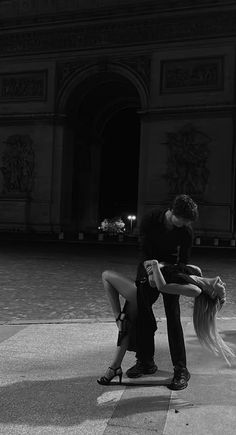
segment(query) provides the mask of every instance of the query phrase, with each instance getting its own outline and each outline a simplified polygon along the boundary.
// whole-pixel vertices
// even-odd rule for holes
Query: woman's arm
[[[144,262],[144,266],[149,270],[152,268],[153,276],[153,278],[159,291],[163,293],[174,294],[182,295],[190,297],[197,297],[200,293],[201,295],[201,289],[196,285],[190,283],[186,284],[179,284],[171,283],[167,284],[161,271],[160,263],[156,260],[150,260],[152,261],[148,261]]]

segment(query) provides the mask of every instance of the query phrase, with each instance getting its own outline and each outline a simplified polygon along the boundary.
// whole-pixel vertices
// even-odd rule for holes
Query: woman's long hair
[[[228,365],[232,365],[231,364],[228,357],[235,357],[235,355],[230,348],[224,341],[219,333],[217,329],[216,320],[216,315],[219,308],[219,303],[217,299],[211,299],[206,293],[202,293],[194,299],[193,318],[193,322],[195,331],[198,338],[201,344],[211,350],[214,354],[218,355],[222,355]]]
[[[198,296],[194,298],[193,313],[193,323],[196,334],[201,344],[217,355],[222,355],[228,365],[231,365],[228,357],[235,357],[235,355],[228,345],[223,340],[217,329],[216,316],[220,308],[220,306],[218,298],[212,299],[204,292],[204,288],[211,285],[206,279],[202,277],[202,271],[198,266],[192,265],[185,265],[181,266],[175,265],[166,265],[161,269],[166,282],[174,282],[179,283],[188,282],[197,285],[202,289],[202,293]],[[184,280],[182,281],[177,280],[180,276]]]

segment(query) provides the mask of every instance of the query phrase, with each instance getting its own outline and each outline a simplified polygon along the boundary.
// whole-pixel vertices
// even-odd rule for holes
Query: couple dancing
[[[108,385],[114,377],[119,377],[120,383],[122,379],[122,371],[121,364],[127,350],[136,351],[137,363],[126,372],[127,376],[131,378],[139,377],[145,374],[153,374],[158,370],[154,360],[154,335],[157,328],[152,306],[161,293],[163,297],[166,316],[169,347],[174,370],[173,378],[168,387],[174,390],[180,390],[187,387],[190,375],[186,365],[186,355],[184,339],[180,316],[179,295],[194,297],[193,319],[194,327],[199,340],[215,353],[220,354],[228,361],[228,357],[235,356],[216,330],[216,314],[226,300],[225,286],[220,277],[210,278],[203,277],[200,267],[188,265],[193,241],[193,231],[191,225],[198,217],[198,208],[194,201],[187,195],[178,195],[174,200],[170,209],[152,212],[143,219],[140,226],[140,236],[142,259],[138,267],[136,281],[133,281],[114,271],[105,271],[102,276],[104,287],[107,293],[119,332],[117,345],[113,359],[105,374],[98,380],[99,384]],[[124,297],[126,301],[123,310],[121,310],[120,295]]]

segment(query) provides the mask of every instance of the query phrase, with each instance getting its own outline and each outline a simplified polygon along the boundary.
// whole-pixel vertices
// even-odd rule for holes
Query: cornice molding
[[[73,52],[77,51],[105,49],[123,47],[141,46],[152,45],[162,43],[169,43],[214,38],[236,36],[236,7],[232,10],[226,11],[212,11],[174,15],[170,17],[168,14],[151,18],[141,17],[135,19],[131,18],[124,20],[112,20],[100,22],[97,21],[47,29],[21,31],[1,32],[0,36],[1,56],[33,55],[47,53]]]
[[[150,120],[157,117],[165,118],[168,117],[178,117],[183,115],[190,116],[194,115],[195,118],[197,112],[200,116],[205,115],[220,114],[221,116],[225,115],[226,116],[232,115],[236,113],[236,104],[217,104],[215,105],[189,105],[177,107],[166,107],[152,108],[142,111],[138,111],[138,113],[142,119]],[[2,124],[6,125],[8,123],[12,124],[21,123],[32,123],[42,121],[42,122],[53,123],[64,123],[68,117],[64,114],[57,113],[51,112],[36,112],[34,113],[24,113],[22,114],[18,113],[0,114],[0,125]]]
[[[221,117],[225,116],[229,116],[235,114],[236,106],[235,104],[230,104],[224,103],[226,104],[198,105],[192,105],[168,107],[151,108],[147,110],[138,112],[140,116],[143,120],[151,120],[155,118],[177,118],[180,116],[186,115],[186,117],[192,117],[192,116],[196,117],[196,113],[200,116],[198,117],[205,116],[220,115]]]
[[[32,123],[41,121],[44,123],[51,123],[49,124],[58,123],[64,123],[67,117],[63,114],[51,113],[47,112],[43,113],[44,112],[40,113],[24,113],[22,114],[18,113],[0,114],[0,125],[24,123]]]
[[[125,16],[127,17],[141,15],[150,15],[171,12],[205,9],[223,8],[235,6],[234,0],[197,0],[159,0],[66,0],[59,0],[61,1],[49,0],[45,1],[39,0],[5,0],[0,3],[0,24],[1,28],[34,25],[42,25],[48,23],[52,24],[73,21],[79,21],[102,18],[108,18]]]

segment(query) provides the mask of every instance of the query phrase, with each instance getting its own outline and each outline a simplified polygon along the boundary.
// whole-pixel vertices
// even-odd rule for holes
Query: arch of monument
[[[105,185],[102,176],[107,167],[114,165],[114,179],[118,178],[122,161],[114,157],[119,144],[115,134],[111,135],[112,126],[120,133],[119,140],[125,145],[119,149],[125,154],[124,174],[133,166],[135,171],[129,176],[136,181],[126,199],[118,194],[118,182],[114,190],[117,200],[110,213],[125,214],[131,197],[135,196],[131,212],[137,213],[138,219],[146,211],[154,207],[168,205],[177,193],[188,193],[199,203],[200,215],[196,230],[199,234],[231,238],[235,237],[235,86],[236,4],[229,0],[155,0],[34,0],[22,1],[6,0],[0,3],[1,28],[0,33],[0,157],[0,231],[16,230],[41,232],[80,231],[95,231],[104,214],[110,211],[105,205]],[[102,158],[110,148],[111,160]],[[128,132],[122,136],[122,128]]]

